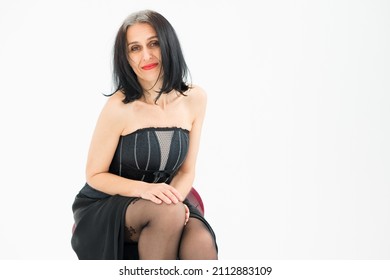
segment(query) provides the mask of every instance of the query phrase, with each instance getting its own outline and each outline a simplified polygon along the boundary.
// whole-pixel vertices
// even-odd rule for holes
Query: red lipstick
[[[154,68],[159,64],[157,63],[153,63],[151,64],[150,64],[143,66],[142,67],[143,70],[150,70]]]

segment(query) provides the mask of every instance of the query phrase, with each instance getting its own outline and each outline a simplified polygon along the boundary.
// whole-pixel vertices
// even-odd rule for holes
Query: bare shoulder
[[[112,116],[113,117],[120,117],[123,113],[124,115],[127,105],[123,103],[124,95],[122,92],[118,91],[111,96],[109,97],[108,98],[103,108],[103,109],[102,113],[106,113]]]
[[[114,94],[109,97],[108,98],[108,99],[105,106],[109,108],[118,109],[120,109],[124,107],[123,105],[125,105],[122,101],[124,98],[124,94],[120,91],[118,91],[114,93]]]
[[[126,105],[122,101],[124,97],[123,93],[119,91],[108,98],[101,112],[99,119],[100,123],[104,124],[108,127],[111,127],[118,131],[122,131],[125,124],[126,115]]]
[[[205,90],[199,86],[197,85],[191,85],[191,87],[186,93],[189,98],[191,105],[195,106],[199,107],[197,106],[205,107],[207,102],[207,94]]]
[[[206,109],[207,103],[207,95],[204,89],[199,86],[195,85],[191,85],[191,88],[185,93],[187,96],[185,99],[187,103],[188,108],[191,113],[193,119],[193,123],[195,122],[199,122],[201,123],[204,117]]]

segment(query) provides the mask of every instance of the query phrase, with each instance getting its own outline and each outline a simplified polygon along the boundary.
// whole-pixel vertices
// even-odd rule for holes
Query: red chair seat
[[[201,212],[202,216],[204,215],[204,205],[201,197],[198,192],[197,192],[195,188],[192,188],[190,192],[187,196],[187,198],[191,204],[195,207]]]

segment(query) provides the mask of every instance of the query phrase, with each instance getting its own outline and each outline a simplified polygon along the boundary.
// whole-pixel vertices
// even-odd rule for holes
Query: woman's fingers
[[[183,204],[185,208],[185,221],[184,225],[186,225],[189,219],[190,212],[188,206],[185,204]]]
[[[157,193],[157,197],[161,199],[164,202],[168,204],[171,204],[173,202],[175,203],[173,199],[174,196],[168,191],[161,191]]]
[[[170,201],[176,204],[177,203],[180,201],[175,192],[178,192],[173,188],[169,190],[164,191],[164,195],[170,199]]]
[[[184,201],[184,199],[182,195],[181,196],[180,192],[175,189],[176,188],[171,187],[171,191],[180,202]]]
[[[183,201],[181,194],[174,188],[164,183],[161,184],[161,190],[160,188],[161,193],[159,193],[158,197],[163,201],[168,204],[172,203],[172,202],[176,204],[177,203],[181,201]]]
[[[146,194],[141,194],[141,198],[146,199],[144,200],[149,200],[157,204],[161,204],[162,202],[162,200],[158,198],[158,197],[151,193],[144,193]]]
[[[145,191],[141,196],[143,198],[159,204],[162,202],[164,202],[168,204],[174,203],[175,204],[179,202],[184,200],[180,193],[174,188],[164,183],[160,183],[162,184],[157,184]]]

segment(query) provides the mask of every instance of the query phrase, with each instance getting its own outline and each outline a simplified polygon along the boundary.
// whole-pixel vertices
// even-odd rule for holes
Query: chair
[[[204,205],[201,197],[194,187],[192,187],[192,188],[188,195],[187,194],[187,198],[192,205],[199,210],[203,217],[204,215]]]

